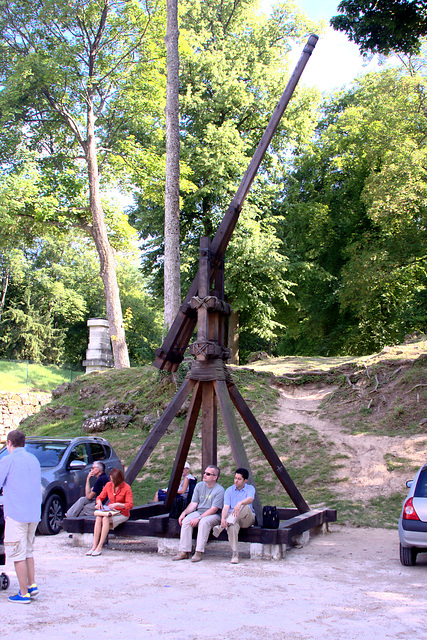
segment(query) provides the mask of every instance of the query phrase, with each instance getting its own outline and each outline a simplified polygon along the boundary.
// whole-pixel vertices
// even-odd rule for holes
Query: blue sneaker
[[[32,601],[31,600],[29,593],[28,593],[24,595],[23,596],[20,591],[14,596],[9,596],[9,601],[15,603],[28,604]]]
[[[30,596],[30,598],[35,598],[39,595],[39,591],[37,586],[34,582],[32,585],[28,587],[28,592]]]

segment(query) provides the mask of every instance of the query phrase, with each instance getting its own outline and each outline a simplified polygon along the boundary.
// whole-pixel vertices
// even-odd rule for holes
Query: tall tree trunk
[[[180,175],[179,164],[180,146],[179,123],[179,63],[178,40],[179,36],[178,23],[178,0],[167,0],[167,31],[165,39],[167,50],[167,74],[166,117],[166,171],[165,194],[165,216],[164,235],[165,239],[164,260],[164,327],[166,332],[171,325],[177,313],[181,303],[180,270],[180,252],[179,248],[180,234],[179,203],[179,179]]]
[[[93,225],[91,231],[100,260],[100,275],[103,280],[106,304],[106,310],[112,346],[115,368],[121,369],[130,367],[128,351],[125,336],[119,290],[116,274],[116,263],[114,251],[109,242],[101,200],[99,186],[99,175],[97,157],[96,141],[94,131],[95,119],[90,99],[87,114],[87,144],[86,151],[89,187],[90,208]]]
[[[9,269],[7,265],[5,265],[3,269],[2,282],[1,288],[0,307],[0,320],[2,315],[4,309],[7,291],[8,286],[9,282]]]
[[[231,349],[232,353],[230,361],[230,364],[239,365],[239,312],[232,311],[231,315],[229,316],[228,323],[228,347]]]

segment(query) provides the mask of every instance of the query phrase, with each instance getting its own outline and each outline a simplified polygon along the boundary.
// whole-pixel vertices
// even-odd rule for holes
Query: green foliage
[[[93,311],[92,315],[99,315],[99,299],[103,297],[97,272],[98,266],[96,255],[91,244],[79,234],[71,232],[66,240],[46,235],[44,239],[38,239],[34,247],[11,251],[5,254],[8,261],[9,284],[5,295],[5,309],[0,326],[0,352],[3,357],[19,357],[52,362],[81,362],[87,343],[87,333],[86,322],[88,312]],[[83,325],[84,336],[83,340],[76,340],[75,331],[77,325]],[[46,324],[45,331],[41,327],[37,330],[38,323]],[[9,325],[13,316],[15,325]]]
[[[342,15],[336,16],[331,19],[331,23],[334,29],[345,32],[351,41],[355,42],[359,47],[362,53],[377,53],[388,54],[393,51],[409,54],[419,52],[420,38],[427,36],[427,8],[424,2],[417,0],[378,0],[374,2],[370,0],[341,0],[338,9]]]
[[[291,284],[286,278],[287,261],[280,252],[280,242],[276,235],[276,231],[271,219],[259,219],[256,210],[247,207],[241,217],[229,246],[226,268],[226,287],[227,295],[233,310],[240,313],[240,320],[246,331],[268,340],[274,338],[281,326],[275,319],[278,307],[287,303]]]
[[[146,282],[134,261],[123,260],[118,270],[118,277],[124,311],[124,320],[127,342],[132,365],[139,365],[151,363],[154,358],[154,352],[161,342],[162,330],[162,311],[157,304],[146,291]]]
[[[26,222],[50,222],[62,229],[77,224],[88,230],[90,218],[87,188],[87,160],[88,142],[86,138],[87,119],[93,109],[95,120],[95,133],[98,143],[98,164],[104,187],[119,182],[126,190],[129,186],[126,158],[132,165],[133,157],[128,152],[134,138],[128,136],[127,123],[132,114],[144,112],[143,125],[153,130],[162,102],[164,80],[160,74],[159,60],[162,56],[163,47],[158,37],[164,17],[162,4],[108,1],[96,2],[89,0],[75,4],[57,0],[32,2],[0,2],[1,68],[0,76],[3,87],[0,98],[1,125],[0,138],[0,158],[13,167],[19,162],[14,153],[21,143],[37,153],[32,157],[38,168],[39,180],[34,180],[38,201],[33,197],[33,209],[25,208]],[[127,221],[111,211],[106,220],[113,240],[130,233],[126,228]],[[141,167],[150,175],[153,163],[140,163]],[[140,155],[142,147],[137,145],[133,150],[133,155]],[[91,41],[97,32],[101,35],[99,42]],[[42,206],[43,198],[48,198],[48,208]]]
[[[280,213],[283,217],[280,234],[283,238],[289,260],[289,278],[298,284],[294,298],[283,316],[288,327],[286,347],[288,353],[315,354],[370,353],[388,344],[400,342],[406,333],[423,329],[427,320],[426,261],[427,220],[425,202],[426,176],[424,168],[426,121],[424,110],[426,82],[422,75],[413,76],[396,69],[366,76],[349,91],[338,95],[325,104],[324,117],[319,123],[318,136],[302,155],[294,160],[295,169],[285,180],[286,196]]]
[[[128,353],[122,335],[122,314],[117,286],[113,250],[130,249],[134,235],[127,218],[116,205],[101,200],[100,190],[127,185],[129,174],[123,161],[117,160],[132,142],[127,126],[128,120],[137,112],[145,111],[144,125],[155,129],[165,80],[161,77],[163,52],[163,44],[158,34],[163,32],[164,3],[151,1],[81,0],[69,2],[62,0],[26,0],[18,2],[0,2],[0,85],[0,170],[14,178],[20,173],[19,148],[33,152],[32,161],[37,163],[29,205],[8,209],[15,218],[11,226],[16,235],[29,235],[37,223],[53,225],[57,231],[68,232],[73,227],[79,227],[94,240],[97,248],[110,328],[120,337],[113,345],[116,366],[128,366]],[[45,198],[48,207],[41,207]],[[13,192],[8,199],[13,203]]]
[[[6,357],[15,359],[27,358],[39,362],[43,360],[55,363],[61,361],[63,342],[63,337],[58,329],[54,328],[53,319],[49,311],[42,313],[34,307],[30,299],[30,293],[27,288],[23,303],[11,304],[4,313],[0,325],[0,342],[2,351]]]

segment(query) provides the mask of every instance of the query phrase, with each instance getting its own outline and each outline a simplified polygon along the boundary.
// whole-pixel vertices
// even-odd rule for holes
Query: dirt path
[[[425,460],[425,448],[416,446],[421,442],[425,442],[425,436],[401,437],[394,437],[367,435],[352,435],[344,433],[336,422],[328,421],[319,417],[319,404],[333,391],[331,387],[323,388],[313,385],[305,385],[301,387],[288,387],[280,392],[280,399],[278,409],[272,417],[272,421],[282,425],[293,424],[305,424],[315,429],[336,452],[345,456],[340,463],[344,465],[337,473],[337,478],[349,478],[347,480],[337,483],[334,488],[336,492],[356,500],[366,500],[381,495],[389,495],[401,490],[411,473],[406,470],[389,472],[384,455],[407,458],[418,468]]]
[[[1,640],[85,640],[119,638],[130,640],[263,640],[317,640],[328,638],[335,640],[425,640],[427,554],[421,555],[416,567],[403,567],[399,563],[397,533],[391,530],[342,528],[333,524],[330,534],[314,537],[306,547],[291,550],[281,561],[258,561],[243,557],[238,565],[230,565],[228,554],[209,545],[203,562],[195,564],[188,561],[172,562],[170,556],[107,549],[97,558],[85,556],[85,549],[74,546],[65,532],[53,537],[39,536],[36,540],[37,581],[40,589],[39,598],[26,607],[7,603],[7,596],[17,590],[16,577],[10,571],[11,589],[0,592]]]

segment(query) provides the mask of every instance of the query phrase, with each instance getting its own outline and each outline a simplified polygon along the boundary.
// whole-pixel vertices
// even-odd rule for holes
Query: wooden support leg
[[[233,403],[248,427],[253,436],[270,465],[300,513],[304,513],[310,510],[309,506],[305,501],[268,440],[261,427],[247,405],[234,383],[228,383],[228,390]]]
[[[226,383],[227,382],[218,380],[213,382],[218,401],[220,410],[229,439],[234,459],[237,467],[243,467],[248,469],[249,473],[249,483],[256,486],[241,436],[234,413]],[[262,520],[262,506],[258,494],[256,493],[254,504],[254,508],[257,518],[258,523],[261,524]]]
[[[202,467],[202,474],[208,465],[217,465],[217,402],[212,382],[203,382],[202,385]]]
[[[202,384],[197,382],[192,395],[190,406],[188,411],[185,425],[182,433],[180,442],[169,482],[165,504],[167,512],[169,511],[176,496],[180,482],[185,462],[187,458],[192,439],[199,414],[202,401]]]
[[[197,382],[186,378],[162,415],[156,423],[148,436],[129,466],[126,472],[125,477],[126,482],[130,484],[134,481],[141,469],[170,424],[181,406]]]

